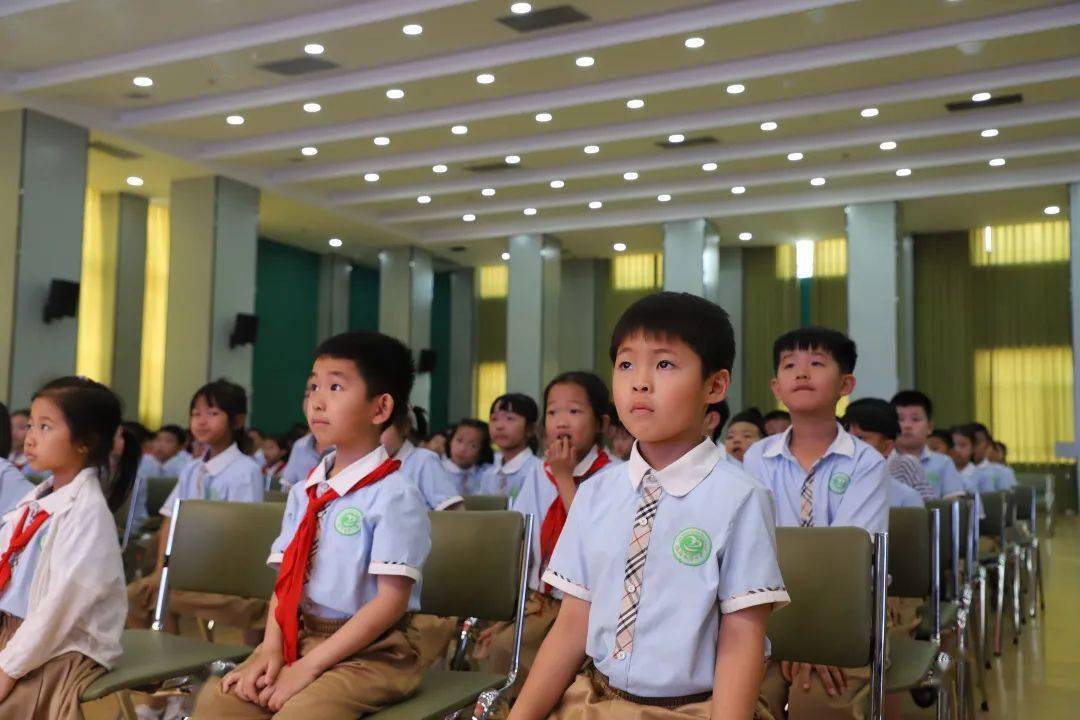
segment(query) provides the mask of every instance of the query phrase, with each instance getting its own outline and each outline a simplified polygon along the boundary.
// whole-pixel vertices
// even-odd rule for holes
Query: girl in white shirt
[[[491,448],[491,439],[487,423],[477,419],[462,419],[451,431],[447,456],[442,458],[443,467],[451,478],[461,495],[470,495],[481,494],[480,480],[482,475],[493,463],[493,454]]]
[[[140,450],[136,443],[127,448],[110,483],[109,456],[121,419],[121,403],[114,393],[101,384],[82,377],[63,377],[44,386],[33,398],[25,450],[32,470],[51,475],[19,501],[14,509],[3,516],[0,528],[0,717],[63,720],[82,718],[78,699],[83,690],[117,661],[121,653],[120,638],[126,612],[123,568],[112,512],[123,503],[136,473]]]

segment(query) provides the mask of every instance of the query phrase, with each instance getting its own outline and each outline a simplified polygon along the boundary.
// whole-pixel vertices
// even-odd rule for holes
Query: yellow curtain
[[[613,260],[611,266],[611,289],[618,291],[659,289],[663,283],[663,256],[659,254],[626,254],[616,256]]]
[[[140,421],[148,427],[158,427],[162,424],[166,341],[166,319],[168,288],[170,242],[169,229],[169,207],[151,204],[148,211],[147,226],[147,238],[141,357],[139,410]]]
[[[476,396],[475,417],[484,419],[488,417],[491,404],[500,396],[506,393],[506,362],[481,362],[476,365],[476,375],[475,380]]]
[[[103,232],[101,193],[87,187],[85,195],[81,275],[77,330],[76,373],[106,384],[111,383],[115,326],[117,254],[116,234]]]
[[[970,230],[969,239],[971,264],[976,267],[1020,265],[1032,265],[1067,262],[1069,258],[1069,222],[1062,220],[1000,226],[987,226]]]
[[[500,265],[480,266],[476,272],[476,289],[477,297],[483,299],[491,299],[506,298],[508,294],[508,265]]]

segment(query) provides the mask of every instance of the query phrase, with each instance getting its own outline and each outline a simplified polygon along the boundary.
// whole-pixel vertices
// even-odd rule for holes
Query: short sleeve
[[[444,471],[437,457],[433,454],[426,453],[417,465],[414,480],[428,506],[434,510],[445,510],[464,501],[457,489],[449,474]]]
[[[943,470],[941,476],[941,494],[942,498],[948,498],[959,495],[965,494],[967,490],[966,485],[952,461],[942,463]]]
[[[843,497],[831,525],[861,527],[871,534],[888,531],[889,491],[886,463],[883,457],[870,447],[864,446],[857,457],[850,485]]]
[[[302,485],[293,488],[287,496],[285,512],[283,516],[280,535],[272,542],[270,554],[266,562],[271,567],[278,567],[283,560],[285,551],[292,540],[306,510],[307,497]]]
[[[242,471],[233,480],[229,485],[224,499],[230,502],[261,502],[264,498],[264,481],[256,464],[251,460],[250,462],[244,462]]]
[[[406,481],[391,487],[380,488],[378,512],[374,513],[374,524],[368,572],[373,575],[396,575],[408,577],[415,581],[421,580],[421,570],[431,548],[431,527],[428,507],[416,488]]]
[[[790,599],[784,585],[777,559],[776,546],[774,505],[769,492],[763,488],[754,487],[750,491],[733,519],[720,558],[720,577],[718,589],[721,613],[732,613],[751,606],[772,603],[776,609],[789,603]]]
[[[182,471],[176,483],[167,498],[157,512],[162,516],[168,518],[172,517],[173,508],[177,500],[191,499],[189,494],[191,485],[191,479],[196,463],[191,463]]]
[[[571,506],[567,519],[548,566],[541,581],[560,590],[564,593],[586,601],[591,601],[591,580],[588,565],[586,550],[588,543],[587,531],[591,524],[589,520],[591,500],[596,483],[584,483],[580,488]],[[538,518],[533,521],[539,523],[543,518]]]

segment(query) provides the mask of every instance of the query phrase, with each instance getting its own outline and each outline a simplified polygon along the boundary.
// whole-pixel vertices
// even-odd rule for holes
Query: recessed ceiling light
[[[490,73],[481,73],[476,76],[476,82],[480,84],[485,85],[492,84],[495,80],[495,76]]]
[[[549,184],[550,188],[555,189],[562,189],[565,185],[564,181],[556,179],[557,180],[551,180]]]
[[[467,213],[462,216],[462,220],[465,222],[472,222],[476,220],[476,215],[469,213]]]
[[[972,95],[970,99],[974,102],[985,102],[991,99],[992,96],[990,92],[977,92]]]
[[[718,164],[714,162],[707,162],[701,165],[701,169],[706,172],[715,172],[718,168]]]
[[[417,202],[420,204],[429,204],[431,201],[431,197],[427,195],[421,195],[417,197]]]
[[[762,131],[769,132],[776,130],[778,128],[778,124],[773,121],[767,121],[760,124],[760,128]]]
[[[231,115],[226,118],[227,124],[235,126],[243,125],[245,121],[244,117],[240,115]]]
[[[402,31],[405,35],[410,36],[417,36],[423,33],[423,29],[422,25],[417,24],[408,24],[402,27]]]
[[[550,122],[552,119],[552,114],[547,112],[540,112],[535,115],[535,119],[537,122],[544,123]]]
[[[613,243],[613,250],[617,252],[624,252],[627,248],[626,244],[621,242]]]
[[[132,81],[135,86],[144,88],[153,86],[154,82],[150,77],[146,76],[136,76]]]
[[[504,261],[508,261],[510,258],[510,253],[508,252],[502,252],[500,258]]]
[[[388,99],[399,99],[404,98],[405,94],[404,90],[397,88],[392,88],[386,90],[385,94]]]
[[[704,39],[700,37],[688,37],[684,42],[685,47],[691,49],[695,49],[703,47],[705,43]]]
[[[378,173],[371,172],[364,174],[363,178],[367,182],[379,182],[380,176]]]
[[[669,194],[660,194],[657,196],[657,200],[662,203],[669,202],[673,197]]]
[[[447,173],[448,167],[444,164],[437,164],[432,167],[432,171],[437,174]]]
[[[603,203],[600,201],[590,201],[588,205],[589,209],[594,210],[600,209],[603,207]]]
[[[815,177],[810,180],[810,184],[813,186],[821,186],[826,183],[826,179],[823,177]]]
[[[342,240],[339,238],[329,238],[328,244],[332,247],[342,247]]]
[[[521,15],[527,14],[532,11],[532,5],[527,2],[515,2],[510,7],[511,13]]]
[[[317,113],[321,111],[322,107],[319,103],[313,102],[308,102],[303,105],[303,110],[308,113]]]
[[[373,143],[378,146],[386,146],[390,144],[390,138],[386,136],[378,136],[373,139]]]
[[[899,177],[905,177],[910,176],[912,172],[910,168],[900,168],[895,171],[895,174]]]
[[[509,165],[515,165],[520,164],[521,160],[520,156],[516,155],[508,155],[504,157],[504,162]]]
[[[803,153],[799,152],[792,152],[787,155],[787,160],[794,162],[801,161],[804,157]]]
[[[879,148],[884,151],[890,151],[896,149],[897,145],[896,141],[884,141],[879,144]]]
[[[735,186],[731,188],[731,193],[738,195],[746,193],[746,188],[743,186]]]
[[[483,188],[481,191],[482,196],[486,197],[490,197],[496,195],[496,190],[493,188]]]
[[[591,56],[581,56],[575,59],[575,63],[578,67],[582,68],[586,68],[591,67],[595,64],[595,59]]]
[[[628,171],[623,173],[623,179],[627,181],[636,181],[639,177],[639,173],[635,171]]]
[[[984,138],[992,138],[998,136],[999,132],[996,128],[992,128],[981,130],[980,136]]]
[[[537,214],[537,208],[528,207],[523,210],[523,214],[527,216],[533,216]]]
[[[740,241],[750,241],[753,237],[752,233],[748,232],[740,232],[738,237]]]
[[[1053,205],[1045,207],[1043,211],[1045,215],[1052,216],[1060,214],[1060,207]]]
[[[742,94],[745,90],[745,86],[739,83],[735,83],[727,86],[725,91],[729,94]]]
[[[988,161],[989,166],[994,167],[998,167],[1006,165],[1006,160],[1003,158],[994,158]]]
[[[325,49],[323,45],[316,43],[310,43],[304,46],[304,53],[311,55],[320,55],[324,53]]]
[[[676,133],[668,136],[667,141],[672,144],[677,144],[681,143],[685,140],[685,136],[682,134]]]
[[[595,145],[586,145],[583,150],[587,154],[595,154],[599,152],[599,146]]]
[[[866,118],[872,118],[878,116],[879,112],[878,108],[874,107],[866,107],[868,108],[863,108],[860,112],[861,117]]]
[[[317,155],[318,151],[317,147],[313,146],[306,146],[301,149],[301,154],[305,156],[310,157]]]
[[[140,187],[144,185],[144,181],[141,177],[135,176],[131,176],[126,179],[127,184],[133,187]]]
[[[464,135],[468,133],[468,127],[465,125],[456,125],[451,128],[452,134],[457,135]]]
[[[645,104],[645,100],[638,98],[633,99],[629,99],[626,103],[627,108],[632,109],[639,109],[643,108]]]

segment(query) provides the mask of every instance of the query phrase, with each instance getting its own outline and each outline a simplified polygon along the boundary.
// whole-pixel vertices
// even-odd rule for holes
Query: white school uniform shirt
[[[137,469],[137,473],[141,474],[145,477],[159,477],[164,476],[161,463],[152,455],[145,453],[140,456],[140,458]]]
[[[160,465],[160,473],[159,477],[174,477],[178,478],[186,466],[191,463],[194,459],[190,453],[182,449]]]
[[[906,507],[925,507],[925,503],[921,495],[916,489],[894,477],[890,476],[888,479],[889,485],[889,504],[891,508]]]
[[[377,596],[379,575],[400,575],[414,580],[408,606],[409,611],[420,610],[421,570],[431,547],[429,509],[415,485],[400,469],[372,485],[344,495],[348,489],[380,466],[388,457],[384,447],[379,448],[353,463],[328,480],[327,473],[333,468],[334,454],[328,455],[305,481],[293,487],[288,496],[281,534],[272,544],[268,565],[275,568],[280,566],[287,548],[305,515],[309,500],[307,489],[314,486],[318,495],[333,489],[343,496],[330,502],[319,515],[316,551],[310,560],[301,603],[304,612],[326,619],[339,620],[351,617]]]
[[[405,441],[394,457],[402,463],[400,470],[413,481],[432,510],[443,510],[463,502],[463,496],[457,489],[454,482],[445,470],[437,454],[424,448],[418,448],[409,441]]]
[[[441,457],[440,461],[443,469],[453,484],[460,496],[479,494],[480,480],[484,472],[488,466],[478,464],[464,470],[447,457]]]
[[[62,653],[78,652],[110,669],[121,655],[120,637],[126,620],[127,600],[123,568],[114,520],[102,492],[95,469],[85,469],[67,485],[53,492],[51,479],[32,489],[3,519],[0,528],[0,553],[8,548],[17,522],[27,506],[31,508],[26,523],[39,510],[51,515],[16,559],[12,577],[0,598],[0,608],[24,620],[0,654],[0,669],[17,680]]]
[[[264,486],[260,468],[251,458],[240,451],[234,442],[224,451],[212,459],[203,459],[189,464],[182,472],[175,487],[159,511],[162,516],[171,518],[175,501],[192,499],[234,502],[261,502],[264,497]]]
[[[1007,490],[1013,488],[1017,483],[1014,472],[1007,466],[992,462],[985,457],[982,462],[975,465],[976,470],[975,475],[978,485],[979,492],[989,492]]]
[[[537,466],[542,466],[542,460],[535,455],[531,448],[526,447],[506,463],[501,454],[497,454],[493,465],[489,466],[480,480],[481,494],[502,495],[514,499],[519,493],[526,478],[534,472]]]
[[[814,527],[850,526],[861,527],[871,534],[887,531],[889,498],[885,459],[872,447],[849,434],[837,423],[837,437],[811,468],[814,473],[812,516]],[[801,526],[801,499],[803,483],[808,474],[790,451],[791,426],[785,432],[759,440],[744,454],[744,469],[771,490],[775,498],[777,526]]]
[[[261,467],[265,465],[266,461],[264,451],[260,448],[255,451],[251,456],[254,461]]]
[[[924,446],[919,458],[926,474],[926,479],[934,489],[938,498],[947,498],[964,494],[967,490],[967,486],[960,474],[956,469],[955,464],[949,456],[935,452]]]
[[[663,470],[652,470],[640,454],[636,442],[628,462],[601,471],[581,485],[570,510],[568,519],[543,580],[560,590],[590,603],[586,651],[599,671],[619,690],[646,697],[682,696],[713,689],[720,616],[759,604],[785,605],[789,600],[776,558],[774,507],[768,491],[750,476],[722,460],[718,448],[708,438]],[[662,488],[646,554],[632,650],[615,655],[616,639],[626,581],[625,565],[647,472],[653,474]]]
[[[320,454],[316,449],[316,440],[313,434],[308,433],[294,443],[290,451],[289,459],[283,472],[280,483],[283,490],[287,491],[296,484],[303,482],[311,471],[332,449]]]
[[[0,458],[0,515],[6,514],[28,493],[35,487],[14,464],[4,458]]]
[[[528,475],[524,479],[519,494],[511,501],[509,509],[528,515],[533,515],[534,521],[531,543],[532,549],[531,553],[528,586],[534,591],[541,592],[540,579],[546,569],[541,567],[541,549],[540,540],[542,525],[549,508],[559,497],[558,489],[548,477],[541,462],[532,465]],[[599,448],[594,445],[586,455],[572,470],[573,477],[583,477],[598,457]],[[609,455],[610,461],[598,473],[624,463]],[[562,599],[562,592],[554,586],[550,594],[557,599]]]
[[[995,488],[998,490],[1009,490],[1015,487],[1018,483],[1014,470],[1010,466],[999,463],[990,462],[990,465],[994,470],[996,474],[996,483]]]

